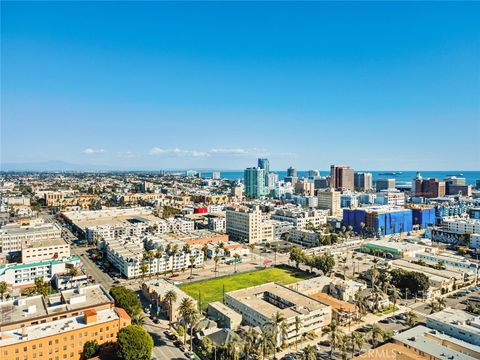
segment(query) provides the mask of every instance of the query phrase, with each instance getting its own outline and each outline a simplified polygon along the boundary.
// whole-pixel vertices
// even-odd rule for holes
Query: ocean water
[[[458,171],[419,171],[423,178],[436,178],[441,180],[449,176],[453,176],[465,178],[467,183],[470,184],[475,185],[476,180],[480,180],[480,171],[464,171],[460,170]],[[364,172],[371,172],[373,176],[373,180],[392,178],[396,178],[396,185],[406,185],[411,184],[412,180],[416,175],[417,171],[398,171],[394,170],[390,171],[378,171],[360,170]],[[227,179],[243,179],[243,171],[225,171],[221,173],[221,177]],[[286,171],[272,171],[279,175],[279,179],[286,177]],[[210,178],[213,172],[201,172],[203,178]],[[298,171],[298,177],[305,177],[308,171]],[[327,176],[331,173],[325,169],[324,171],[320,171],[320,176]],[[387,175],[387,173],[397,173],[394,175]]]

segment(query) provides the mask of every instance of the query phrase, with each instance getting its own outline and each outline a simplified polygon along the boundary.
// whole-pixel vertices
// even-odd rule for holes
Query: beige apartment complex
[[[321,191],[317,192],[318,202],[318,207],[321,209],[326,209],[330,210],[330,215],[336,216],[341,214],[341,202],[340,197],[341,195],[339,191],[331,190]]]
[[[273,235],[274,231],[272,222],[267,220],[263,220],[262,212],[258,206],[250,207],[237,205],[235,206],[231,206],[226,209],[226,231],[229,236],[233,240],[251,243],[259,243],[273,240]]]

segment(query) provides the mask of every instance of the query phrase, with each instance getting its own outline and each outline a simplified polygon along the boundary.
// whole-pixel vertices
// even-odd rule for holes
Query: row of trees
[[[297,246],[293,246],[290,251],[290,255],[289,260],[295,263],[296,267],[299,268],[300,264],[304,264],[309,267],[310,267],[311,272],[314,268],[322,272],[325,274],[329,274],[333,269],[335,265],[335,261],[333,255],[325,253],[318,255],[313,254],[311,255],[306,254],[302,249]]]

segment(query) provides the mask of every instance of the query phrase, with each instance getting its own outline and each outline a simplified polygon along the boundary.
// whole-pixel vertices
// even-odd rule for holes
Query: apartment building
[[[153,280],[142,283],[142,292],[144,296],[149,302],[153,308],[162,313],[168,318],[171,314],[172,318],[171,320],[173,323],[177,322],[180,316],[179,311],[179,307],[183,299],[188,298],[197,306],[197,301],[193,298],[177,287],[163,279]],[[170,310],[170,303],[165,300],[165,295],[170,291],[175,292],[177,296],[176,300],[172,303],[172,307]]]
[[[150,275],[166,273],[172,271],[179,271],[187,268],[193,264],[190,261],[190,256],[194,256],[193,266],[198,266],[202,265],[204,260],[204,255],[201,250],[201,246],[192,246],[190,249],[191,253],[186,253],[182,251],[185,242],[178,242],[170,243],[171,247],[175,246],[179,250],[174,254],[170,254],[165,251],[165,247],[161,258],[155,257],[149,260],[144,259],[144,255],[145,249],[143,244],[143,240],[126,238],[124,239],[116,239],[107,243],[105,250],[107,258],[112,264],[116,268],[127,278],[136,278],[145,275]],[[145,274],[142,273],[141,266],[144,263],[148,265]],[[152,252],[155,254],[155,250]]]
[[[274,220],[292,223],[296,229],[304,229],[308,227],[318,227],[324,224],[326,224],[328,212],[320,210],[312,209],[307,210],[301,207],[288,207],[275,210],[275,212],[271,214],[271,219]]]
[[[478,264],[467,259],[465,257],[448,253],[443,253],[437,254],[430,252],[420,252],[415,254],[415,257],[429,263],[438,264],[442,264],[448,268],[453,268],[472,271],[475,274],[478,270]]]
[[[53,239],[40,240],[33,242],[26,241],[22,244],[21,255],[21,263],[28,263],[54,259],[66,258],[70,257],[70,245],[65,242],[62,238],[57,238]]]
[[[279,312],[285,317],[286,331],[284,335],[284,339],[287,344],[295,341],[297,333],[295,329],[295,318],[298,316],[301,320],[302,325],[299,333],[305,333],[311,331],[319,331],[324,327],[330,324],[332,315],[331,307],[303,294],[282,285],[275,283],[268,283],[261,285],[230,292],[225,294],[225,304],[243,316],[243,322],[251,326],[256,326],[261,327],[270,321],[275,314]],[[277,345],[281,344],[282,340],[279,336],[275,341]]]
[[[439,312],[432,314],[426,316],[426,323],[427,327],[436,330],[445,334],[478,346],[480,346],[480,315],[475,315],[459,309],[447,308]]]
[[[331,165],[331,170],[330,175],[331,179],[330,182],[330,186],[335,189],[342,190],[354,190],[354,170],[350,167],[343,165]]]
[[[365,191],[372,190],[373,186],[373,178],[371,173],[365,172],[355,172],[354,175],[354,187],[361,190]]]
[[[109,342],[116,342],[119,331],[124,327],[130,325],[131,319],[123,309],[115,307],[113,299],[101,285],[95,285],[63,291],[45,298],[40,295],[0,302],[0,359],[5,360],[59,360],[63,359],[78,360],[82,358],[84,344],[88,341],[96,340],[99,345]]]
[[[220,232],[225,232],[226,230],[226,220],[225,216],[215,215],[207,215],[207,225],[208,229],[213,231]]]
[[[0,243],[1,247],[0,252],[6,253],[17,252],[21,251],[22,247],[22,244],[30,244],[36,241],[45,240],[49,240],[61,238],[61,227],[53,223],[45,224],[45,223],[26,225],[14,224],[7,224],[0,229]]]
[[[448,219],[443,222],[447,227],[449,232],[452,232],[456,234],[480,234],[480,219]]]
[[[293,229],[289,231],[288,241],[292,243],[300,245],[306,247],[312,247],[319,246],[320,243],[319,238],[322,235],[310,230],[305,230]]]
[[[250,243],[258,243],[273,240],[273,232],[274,227],[272,223],[264,220],[259,206],[254,206],[250,207],[237,205],[233,206],[227,207],[226,212],[226,231],[232,240]]]
[[[397,206],[401,206],[405,205],[405,193],[401,192],[397,190],[383,190],[379,192],[376,195],[375,203],[380,205]]]
[[[33,286],[35,279],[41,276],[46,281],[50,281],[55,274],[59,274],[67,272],[70,267],[81,267],[81,262],[79,257],[75,256],[71,256],[71,257],[27,263],[11,263],[0,265],[0,281],[4,281],[13,288],[24,288]]]
[[[337,216],[341,214],[341,192],[329,189],[325,191],[317,191],[318,203],[318,208],[321,209],[329,210],[331,216]]]

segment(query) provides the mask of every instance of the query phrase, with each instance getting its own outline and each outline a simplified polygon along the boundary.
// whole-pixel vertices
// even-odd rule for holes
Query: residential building
[[[242,315],[220,302],[217,301],[209,303],[207,310],[208,317],[217,322],[220,327],[234,330],[238,329],[242,322]]]
[[[13,288],[24,288],[33,286],[36,278],[42,277],[44,281],[50,281],[55,274],[59,274],[67,272],[70,267],[81,267],[81,263],[80,258],[76,256],[73,256],[69,258],[63,258],[27,263],[11,263],[0,265],[0,281],[4,281]]]
[[[480,220],[476,219],[448,219],[444,221],[444,225],[446,225],[449,231],[458,234],[480,234]]]
[[[379,205],[396,206],[401,206],[405,205],[405,193],[401,192],[397,190],[383,190],[379,192],[376,195],[375,203]]]
[[[283,339],[287,344],[295,341],[297,333],[295,330],[295,317],[300,318],[302,325],[299,333],[305,333],[311,331],[318,332],[324,327],[330,324],[332,314],[331,307],[303,294],[282,285],[275,283],[266,283],[266,284],[229,292],[225,294],[225,304],[237,312],[242,315],[244,324],[261,327],[268,323],[277,312],[281,313],[285,318],[286,332],[283,336]],[[280,336],[274,340],[277,345],[281,344],[282,340]]]
[[[61,229],[59,225],[52,223],[47,224],[43,223],[30,225],[13,224],[8,224],[0,228],[0,243],[1,247],[0,252],[6,253],[17,252],[21,251],[22,245],[30,244],[36,241],[43,240],[49,240],[61,238]]]
[[[446,309],[426,316],[426,325],[428,328],[436,330],[457,339],[479,346],[480,350],[480,316],[469,313],[463,310],[458,309],[446,308]]]
[[[153,280],[147,281],[142,284],[142,293],[152,306],[152,307],[158,314],[163,313],[168,319],[171,315],[172,324],[178,321],[180,317],[179,311],[179,307],[183,299],[187,298],[192,301],[196,308],[198,302],[183,291],[169,282],[163,279],[159,279],[157,280]],[[166,294],[171,291],[176,292],[176,300],[172,303],[172,307],[170,309],[170,303],[165,298]]]
[[[226,230],[226,218],[225,216],[217,215],[207,215],[208,223],[207,228],[210,230],[218,232],[225,232]]]
[[[266,177],[265,170],[260,168],[255,167],[251,167],[244,170],[244,175],[245,195],[250,198],[260,198],[266,195],[265,179]]]
[[[131,319],[123,309],[114,307],[114,301],[105,289],[99,284],[85,287],[63,291],[45,298],[41,294],[15,300],[4,301],[0,303],[0,356],[2,360],[37,359],[67,359],[78,360],[82,359],[84,344],[88,341],[96,341],[99,345],[116,342],[119,330],[131,324]]]
[[[319,209],[325,209],[330,210],[330,215],[337,216],[341,214],[341,196],[340,198],[341,192],[329,189],[325,191],[318,191],[317,193],[318,201],[318,205]]]
[[[327,211],[320,210],[314,209],[306,209],[301,207],[290,206],[281,208],[276,209],[271,215],[271,219],[284,222],[291,222],[296,229],[302,229],[310,227],[314,227],[316,228],[326,223],[326,219],[328,214]]]
[[[291,177],[296,178],[298,177],[297,172],[297,170],[295,168],[291,167],[290,166],[287,170],[287,177]]]
[[[256,243],[270,241],[273,239],[273,224],[265,222],[263,219],[262,213],[258,205],[250,207],[236,205],[234,206],[227,207],[226,212],[226,231],[232,240],[250,243]]]
[[[330,174],[331,178],[330,182],[330,186],[335,189],[340,190],[349,190],[354,191],[354,170],[348,166],[342,165],[331,165],[331,170]]]
[[[418,355],[429,360],[443,360],[447,359],[464,360],[472,360],[480,358],[480,347],[474,345],[441,332],[421,325],[419,325],[393,336],[393,343],[400,345],[409,352],[413,351]],[[402,356],[398,359],[404,359]]]
[[[467,259],[464,256],[456,255],[444,252],[440,253],[435,253],[422,251],[415,254],[415,258],[434,264],[442,264],[447,267],[449,267],[472,271],[476,273],[478,269],[478,264]]]
[[[221,179],[221,173],[217,171],[213,171],[212,174],[212,179],[216,180]]]
[[[268,181],[268,176],[270,172],[269,160],[266,158],[258,158],[258,162],[257,167],[264,170],[265,178],[265,185],[267,185]]]

